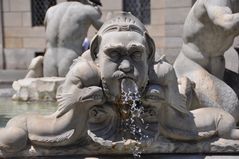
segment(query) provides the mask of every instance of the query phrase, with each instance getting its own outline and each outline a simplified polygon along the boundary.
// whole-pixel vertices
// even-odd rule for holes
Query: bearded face
[[[110,95],[110,100],[115,102],[118,98],[119,99],[121,94],[120,87],[122,79],[126,78],[130,78],[135,82],[141,92],[144,89],[148,80],[148,65],[147,60],[148,54],[146,50],[146,41],[144,36],[136,32],[122,31],[120,32],[110,32],[106,33],[102,36],[99,53],[98,61],[101,71],[101,76],[104,90],[109,97]]]

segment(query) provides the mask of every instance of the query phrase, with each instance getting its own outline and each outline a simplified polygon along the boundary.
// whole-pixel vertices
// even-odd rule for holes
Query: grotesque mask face
[[[125,78],[129,78],[133,80],[137,85],[141,92],[144,88],[148,80],[148,62],[147,60],[148,56],[145,37],[141,34],[137,32],[131,31],[124,31],[116,32],[108,32],[101,36],[101,43],[99,49],[98,63],[100,67],[101,71],[101,76],[104,89],[106,90],[108,95],[110,95],[110,100],[114,101],[120,98],[121,92],[120,90],[121,80]]]

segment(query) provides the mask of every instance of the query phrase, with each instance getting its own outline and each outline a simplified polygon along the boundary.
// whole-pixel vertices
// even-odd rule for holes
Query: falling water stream
[[[98,143],[103,146],[108,147],[112,147],[110,148],[122,150],[122,145],[125,149],[123,150],[129,150],[134,153],[133,154],[134,158],[141,158],[141,155],[144,151],[144,147],[148,145],[150,141],[150,137],[146,133],[149,128],[149,123],[145,122],[143,116],[145,112],[148,109],[144,109],[141,99],[141,95],[138,89],[138,88],[137,84],[131,79],[129,78],[125,78],[121,80],[121,96],[120,100],[117,104],[117,112],[119,112],[120,118],[121,119],[119,133],[121,137],[121,139],[116,141],[112,141],[98,136],[89,130],[87,132],[89,136],[94,142]]]
[[[141,103],[141,98],[140,94],[138,90],[138,87],[134,81],[129,78],[126,78],[121,80],[121,97],[122,105],[121,103],[122,108],[120,109],[122,118],[121,124],[123,128],[123,141],[125,137],[126,138],[131,137],[131,139],[135,140],[139,143],[141,143],[141,140],[145,137],[140,127],[138,126],[137,125],[136,121],[140,119],[143,123],[143,119],[141,117],[142,112],[143,114],[144,109]],[[135,145],[135,147],[133,147],[133,153],[134,157],[140,157],[142,151],[139,145]]]

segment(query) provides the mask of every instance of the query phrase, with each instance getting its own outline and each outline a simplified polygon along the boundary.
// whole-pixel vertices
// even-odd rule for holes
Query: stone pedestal
[[[16,81],[14,81],[12,86],[13,88],[16,92],[13,96],[13,100],[26,101],[55,101],[58,87],[64,82],[65,78],[59,77],[45,77],[41,78],[29,78],[23,79]]]
[[[49,148],[29,146],[27,150],[22,151],[18,153],[9,153],[11,154],[4,153],[0,153],[0,156],[12,157],[33,156],[54,156],[54,157],[75,155],[84,156],[107,156],[111,155],[115,156],[122,155],[131,155],[138,152],[142,155],[163,154],[174,154],[172,153],[179,154],[208,154],[206,155],[213,154],[227,154],[229,155],[238,154],[239,150],[239,140],[229,140],[218,138],[211,139],[206,141],[194,142],[181,142],[169,140],[164,138],[160,138],[159,140],[152,142],[148,142],[139,144],[132,140],[127,140],[123,142],[113,143],[110,144],[110,142],[106,145],[103,146],[99,143],[91,141],[85,145],[77,145],[64,147],[52,148],[54,147]],[[139,149],[136,152],[135,149],[137,148]]]

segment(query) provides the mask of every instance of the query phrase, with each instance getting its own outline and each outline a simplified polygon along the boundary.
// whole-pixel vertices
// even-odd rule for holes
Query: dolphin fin
[[[42,136],[38,135],[29,134],[29,137],[32,142],[43,143],[58,143],[63,142],[69,139],[73,135],[75,130],[73,129],[70,130],[65,132],[61,134],[57,135]]]

